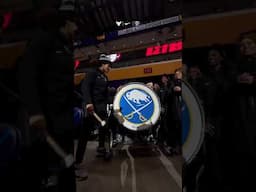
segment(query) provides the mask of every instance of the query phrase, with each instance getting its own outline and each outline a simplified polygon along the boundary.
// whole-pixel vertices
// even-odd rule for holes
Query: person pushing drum
[[[99,116],[103,120],[107,119],[107,108],[108,86],[108,79],[106,75],[111,69],[111,63],[112,65],[111,59],[108,55],[104,54],[101,54],[98,60],[97,67],[97,68],[90,71],[86,74],[86,77],[82,84],[82,93],[84,98],[85,108],[89,115],[90,114],[95,111]],[[106,126],[101,126],[99,129],[99,144],[97,150],[98,154],[103,154],[106,152],[105,143],[105,138],[107,133]]]

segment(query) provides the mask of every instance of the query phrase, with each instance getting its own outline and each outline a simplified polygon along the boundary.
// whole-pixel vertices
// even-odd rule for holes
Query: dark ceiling
[[[99,32],[108,31],[112,30],[117,28],[115,21],[140,21],[144,23],[181,14],[181,7],[180,0],[178,1],[171,2],[168,0],[108,0],[80,0],[84,6],[83,16],[88,23],[88,28],[91,27],[91,30]]]
[[[116,24],[116,21],[140,21],[144,23],[152,21],[177,15],[181,14],[181,0],[114,0],[79,0],[79,6],[81,10],[81,16],[85,22],[84,29],[87,35],[93,35],[100,34],[103,32],[115,30],[119,28],[123,28],[123,26],[118,27]],[[26,29],[33,28],[35,24],[35,15],[41,8],[50,7],[54,5],[56,0],[11,0],[9,1],[0,1],[0,14],[3,14],[9,11],[13,13],[12,21],[8,28],[9,32],[12,31],[22,30]]]
[[[203,15],[208,14],[213,14],[217,13],[226,12],[238,10],[255,8],[256,6],[256,0],[182,0],[182,13],[183,17],[187,17]]]
[[[85,36],[95,36],[100,34],[103,32],[107,32],[128,27],[131,26],[117,26],[115,21],[141,21],[141,23],[146,23],[152,21],[177,15],[183,15],[183,17],[187,17],[212,13],[229,11],[247,8],[251,8],[256,6],[255,0],[245,0],[241,1],[227,0],[77,0],[80,5],[81,15],[85,22],[83,29]],[[5,31],[8,36],[5,37],[5,42],[13,41],[13,39],[25,39],[31,35],[31,31],[35,26],[35,19],[40,9],[50,7],[56,4],[57,0],[0,0],[0,16],[7,12],[12,12],[12,19],[10,25]]]

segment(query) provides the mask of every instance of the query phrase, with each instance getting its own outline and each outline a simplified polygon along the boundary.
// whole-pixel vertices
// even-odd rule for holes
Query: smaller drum
[[[10,167],[8,167],[11,163],[17,161],[19,158],[20,153],[21,143],[20,133],[18,129],[8,124],[0,124],[0,167],[1,171],[0,172],[0,177],[2,174],[6,174],[4,172],[5,169],[7,172]]]
[[[75,127],[77,127],[81,125],[82,123],[84,114],[82,109],[77,107],[76,106],[73,110],[74,114],[74,123]]]
[[[120,90],[115,96],[114,100],[113,105],[114,114],[120,123],[121,124],[128,129],[134,131],[138,131],[145,130],[151,127],[156,124],[160,116],[160,111],[161,107],[159,99],[155,92],[142,83],[136,82],[132,82],[134,83],[129,83],[123,86]]]
[[[204,139],[205,121],[203,108],[198,97],[196,93],[193,89],[187,82],[183,81],[182,84],[182,99],[183,99],[181,112],[182,118],[182,146],[183,156],[187,164],[191,163],[191,161],[195,158],[199,151],[202,145]]]

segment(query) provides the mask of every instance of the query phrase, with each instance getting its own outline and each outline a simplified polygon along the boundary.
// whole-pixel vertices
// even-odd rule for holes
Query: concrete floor
[[[83,164],[84,164],[89,173],[89,178],[85,181],[77,181],[77,191],[80,192],[159,192],[181,192],[181,186],[182,178],[181,180],[182,162],[183,164],[182,157],[178,156],[171,157],[167,157],[161,153],[158,148],[147,145],[146,146],[138,145],[133,146],[123,145],[118,146],[114,151],[114,156],[112,160],[107,162],[100,158],[96,157],[96,152],[97,142],[89,142],[88,145],[85,159]]]

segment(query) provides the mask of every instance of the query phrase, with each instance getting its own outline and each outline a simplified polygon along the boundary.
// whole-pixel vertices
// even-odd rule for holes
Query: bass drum
[[[151,127],[156,124],[160,116],[160,107],[161,107],[159,99],[155,92],[142,83],[136,82],[132,82],[134,83],[129,83],[123,86],[118,92],[115,96],[113,104],[113,108],[114,114],[118,120],[123,126],[132,131],[140,131],[145,130]]]
[[[187,82],[183,81],[182,84],[182,107],[181,111],[182,121],[182,146],[183,156],[187,164],[189,164],[195,157],[200,149],[204,139],[205,122],[204,113],[202,106],[200,102],[199,98],[193,89]]]

